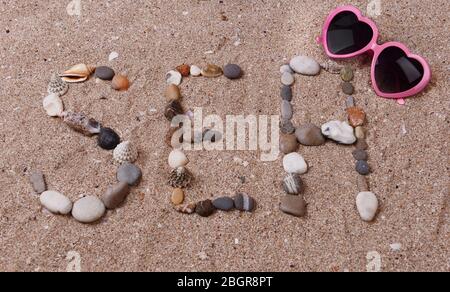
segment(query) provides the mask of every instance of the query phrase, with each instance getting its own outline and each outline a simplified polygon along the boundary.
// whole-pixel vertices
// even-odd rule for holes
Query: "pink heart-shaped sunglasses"
[[[360,10],[352,6],[344,6],[336,9],[329,14],[327,18],[322,32],[322,36],[318,37],[318,42],[323,45],[326,53],[330,58],[337,59],[343,59],[355,57],[365,53],[369,53],[373,54],[373,58],[371,72],[372,84],[377,95],[386,98],[393,99],[397,99],[401,102],[404,98],[412,96],[422,91],[427,86],[431,79],[431,70],[426,60],[420,56],[412,54],[405,45],[397,42],[391,42],[380,45],[377,42],[379,35],[378,28],[372,20],[363,16]]]

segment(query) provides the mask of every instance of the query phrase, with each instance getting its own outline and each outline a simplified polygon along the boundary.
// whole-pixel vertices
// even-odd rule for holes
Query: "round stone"
[[[190,74],[190,66],[186,64],[182,64],[184,65],[181,65],[176,68],[179,73],[180,71],[180,74],[184,77],[188,77]]]
[[[179,167],[183,167],[187,165],[189,162],[189,160],[184,153],[184,152],[178,149],[173,149],[169,155],[168,162],[169,166],[173,169],[175,169]]]
[[[55,191],[46,191],[41,194],[40,198],[40,202],[42,205],[44,207],[49,211],[55,214],[58,214],[65,215],[69,214],[72,209],[72,203],[69,198],[68,198],[60,193]]]
[[[128,78],[126,76],[118,74],[116,74],[112,80],[111,85],[114,90],[120,91],[124,91],[128,90],[130,86],[130,82]]]
[[[171,84],[166,88],[165,95],[168,102],[177,101],[179,101],[181,98],[181,93],[179,87],[173,84]]]
[[[293,58],[290,62],[290,66],[292,70],[299,74],[311,76],[318,75],[320,72],[321,68],[318,62],[317,63],[314,59],[304,56],[298,56]]]
[[[305,146],[320,146],[324,144],[325,144],[326,140],[324,136],[323,136],[320,128],[312,124],[306,124],[296,129],[295,135],[298,140],[299,143]]]
[[[348,82],[352,81],[354,77],[354,73],[351,67],[347,66],[343,68],[342,67],[340,74],[341,77],[344,82]]]
[[[109,186],[106,191],[102,197],[102,200],[107,209],[114,209],[118,207],[122,204],[129,194],[130,192],[130,188],[127,182],[119,182],[119,183]]]
[[[360,150],[367,150],[369,146],[368,145],[365,139],[357,139],[356,148]]]
[[[356,166],[356,168],[355,168],[358,173],[362,175],[366,175],[370,174],[370,167],[366,161],[365,161],[359,160],[361,161],[357,161]]]
[[[294,72],[290,66],[286,64],[284,66],[283,64],[280,68],[280,74],[286,73],[286,72],[291,74],[295,73]]]
[[[281,118],[284,120],[291,120],[293,116],[293,108],[291,103],[285,100],[283,100],[281,106]]]
[[[296,153],[290,153],[283,158],[283,166],[285,171],[290,174],[303,174],[307,172],[308,168],[307,164],[303,157],[300,154]]]
[[[284,134],[293,134],[295,132],[295,128],[293,124],[290,120],[282,120],[280,125],[281,131]]]
[[[109,67],[105,66],[99,66],[101,67],[97,67],[95,71],[95,77],[96,77],[102,80],[106,80],[110,81],[114,78],[115,74],[114,70]]]
[[[342,89],[344,93],[348,95],[352,95],[354,92],[354,86],[349,82],[344,82],[342,85]]]
[[[80,199],[74,203],[72,211],[72,215],[78,222],[83,223],[92,223],[100,219],[104,214],[106,210],[105,206],[101,200],[95,196],[87,196]]]
[[[119,136],[113,129],[107,128],[101,128],[97,140],[98,145],[103,149],[108,150],[112,150],[114,149],[120,144],[121,140]]]
[[[287,72],[286,72],[282,74],[281,78],[281,82],[283,85],[290,86],[293,84],[294,84],[295,80],[293,75]]]
[[[356,149],[356,150],[352,152],[353,157],[358,161],[367,161],[368,159],[368,153],[364,150]]]
[[[196,213],[202,217],[208,217],[214,214],[215,210],[216,210],[211,200],[207,200],[197,203],[195,210],[195,214]]]
[[[379,206],[378,200],[375,194],[371,192],[360,192],[357,197],[356,200],[357,209],[359,213],[362,220],[368,222],[369,222],[373,221],[376,215],[378,208],[378,204]]]
[[[357,182],[358,190],[361,192],[365,192],[370,191],[369,183],[368,182],[367,177],[362,175],[358,175],[357,178]]]
[[[356,127],[361,126],[364,124],[366,117],[366,115],[363,109],[356,107],[351,107],[347,109],[348,119],[351,126]]]
[[[299,195],[303,190],[303,183],[299,175],[297,174],[289,174],[283,181],[283,188],[286,193],[292,195]]]
[[[47,186],[45,180],[44,173],[43,175],[42,171],[33,171],[31,174],[29,179],[34,191],[38,194],[41,194],[47,190]]]
[[[171,196],[171,200],[172,204],[177,205],[181,205],[184,201],[185,197],[183,189],[177,188],[175,189],[174,189],[172,194]]]
[[[141,172],[140,168],[133,164],[129,163],[125,163],[120,166],[119,167],[117,171],[117,180],[120,182],[125,182],[129,184],[127,185],[134,186],[138,185],[142,176],[142,172]]]
[[[357,139],[365,139],[365,132],[363,127],[359,126],[355,128],[355,135]]]
[[[293,97],[292,88],[289,86],[283,85],[281,89],[281,95],[282,99],[287,101],[290,102],[291,102]]]
[[[256,202],[253,198],[248,195],[243,193],[238,193],[234,198],[234,204],[236,209],[242,211],[252,212],[256,207]]]
[[[296,217],[304,217],[306,214],[307,205],[303,197],[301,196],[288,195],[286,196],[285,196],[281,199],[280,210],[285,213]]]
[[[332,121],[325,124],[321,127],[322,134],[330,139],[342,144],[350,145],[355,143],[357,139],[354,134],[354,128],[349,125],[348,123],[339,121]]]
[[[225,66],[223,70],[225,78],[226,77],[232,80],[241,78],[243,73],[241,67],[235,64],[229,64]]]
[[[292,134],[290,135],[282,134],[280,138],[280,151],[285,154],[290,154],[288,153],[296,152],[298,149],[298,142],[296,136]]]
[[[219,210],[226,211],[230,211],[234,209],[234,201],[232,198],[228,197],[221,197],[216,199],[212,202],[215,208]]]
[[[192,65],[190,69],[190,72],[191,76],[196,77],[200,76],[201,74],[201,68],[195,65]]]

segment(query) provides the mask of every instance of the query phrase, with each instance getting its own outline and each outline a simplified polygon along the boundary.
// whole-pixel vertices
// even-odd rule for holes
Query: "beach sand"
[[[376,96],[370,84],[370,61],[364,57],[342,63],[355,67],[356,101],[366,110],[370,163],[374,172],[370,176],[370,187],[380,200],[380,212],[374,223],[361,222],[355,206],[357,191],[352,148],[329,143],[319,148],[301,147],[299,151],[309,163],[310,171],[303,177],[306,185],[307,218],[299,219],[285,215],[278,210],[283,190],[279,187],[284,175],[280,157],[276,162],[260,162],[258,151],[188,152],[196,182],[187,193],[188,201],[195,201],[242,191],[251,194],[259,203],[255,213],[219,213],[209,218],[182,215],[174,211],[169,203],[170,189],[166,183],[169,168],[166,161],[169,150],[163,140],[169,125],[163,115],[166,72],[180,64],[237,63],[246,71],[243,79],[232,82],[226,79],[186,79],[181,86],[187,108],[203,107],[204,114],[233,115],[279,115],[279,66],[298,54],[308,55],[320,61],[327,60],[322,48],[315,43],[327,14],[338,5],[351,3],[365,11],[368,1],[130,1],[99,1],[81,0],[81,16],[70,16],[65,9],[69,1],[7,1],[0,8],[0,144],[2,151],[0,158],[0,271],[65,271],[74,267],[79,254],[81,271],[365,271],[379,268],[383,271],[450,271],[448,162],[449,152],[449,26],[448,1],[382,1],[381,15],[376,18],[383,42],[394,40],[404,43],[414,52],[427,58],[433,70],[433,80],[425,92],[408,100],[405,107]],[[144,174],[143,180],[120,209],[109,212],[99,224],[83,225],[68,217],[52,215],[42,209],[28,181],[31,170],[43,170],[50,189],[59,191],[74,200],[85,194],[101,196],[108,185],[115,182],[115,167],[112,163],[112,154],[97,147],[96,140],[73,132],[58,120],[47,117],[42,106],[51,72],[60,72],[77,63],[107,65],[129,76],[133,83],[128,92],[114,92],[108,83],[96,83],[94,79],[71,87],[63,98],[66,109],[83,112],[118,131],[123,139],[134,141],[140,152],[139,164]],[[310,121],[319,125],[334,119],[345,119],[344,103],[346,97],[340,92],[340,77],[324,72],[316,78],[298,76],[294,89],[295,125]],[[119,52],[119,58],[109,63],[110,52]],[[391,244],[401,243],[400,251],[392,251]],[[248,162],[248,166],[237,163],[235,157]]]

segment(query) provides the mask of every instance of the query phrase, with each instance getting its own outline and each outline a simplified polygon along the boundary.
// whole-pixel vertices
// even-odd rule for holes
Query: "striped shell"
[[[113,154],[114,161],[119,164],[129,163],[133,163],[137,160],[138,156],[138,152],[136,148],[128,141],[126,141],[120,144],[114,149]]]
[[[92,136],[96,134],[100,133],[101,126],[98,122],[93,119],[88,117],[81,113],[76,113],[67,111],[62,113],[61,117],[66,124],[70,127],[76,131],[81,133],[87,136]]]

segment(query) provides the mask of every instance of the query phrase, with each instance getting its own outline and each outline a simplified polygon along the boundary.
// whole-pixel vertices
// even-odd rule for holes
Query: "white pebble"
[[[180,85],[182,80],[182,76],[180,72],[174,70],[170,70],[166,75],[166,81],[168,85],[173,84],[178,86]]]
[[[63,103],[60,97],[56,94],[51,94],[44,98],[43,102],[43,106],[47,114],[52,117],[60,116],[64,110],[64,108]]]
[[[190,69],[190,75],[194,76],[192,77],[197,77],[201,75],[201,68],[195,65],[192,65]]]
[[[112,61],[118,58],[119,56],[120,55],[116,52],[111,52],[108,59],[110,60],[108,61]]]
[[[283,85],[290,86],[295,82],[294,76],[291,74],[287,72],[286,72],[282,74],[281,78],[281,82]]]
[[[303,157],[299,154],[294,152],[284,156],[283,161],[283,166],[285,171],[290,174],[303,174],[307,172],[308,168],[307,164]]]
[[[298,56],[293,58],[290,62],[290,66],[292,70],[293,70],[297,73],[304,75],[312,76],[317,75],[320,73],[321,68],[319,64],[314,59],[304,56]]]
[[[393,250],[391,251],[397,252],[401,250],[402,248],[402,244],[400,243],[394,243],[390,245],[390,248]]]
[[[189,162],[189,161],[185,154],[180,150],[173,150],[169,155],[168,161],[169,165],[172,169],[177,169],[175,168],[186,166]]]
[[[78,222],[85,223],[92,223],[96,221],[101,218],[104,214],[106,210],[105,206],[101,200],[95,196],[87,196],[80,199],[74,203],[72,211],[72,215]]]
[[[374,193],[370,192],[362,192],[357,195],[356,201],[357,209],[363,221],[369,222],[373,221],[377,212],[378,208],[378,200]]]
[[[288,73],[293,74],[294,72],[289,65],[282,65],[280,68],[280,73],[283,74],[287,72]]]
[[[355,143],[357,139],[354,132],[354,128],[350,126],[347,122],[336,121],[332,121],[327,123],[322,126],[322,134],[328,138],[340,143],[350,145]]]
[[[73,205],[69,198],[55,191],[46,191],[41,194],[40,199],[41,204],[49,211],[55,214],[58,214],[65,215],[69,214],[72,209],[72,205]]]

